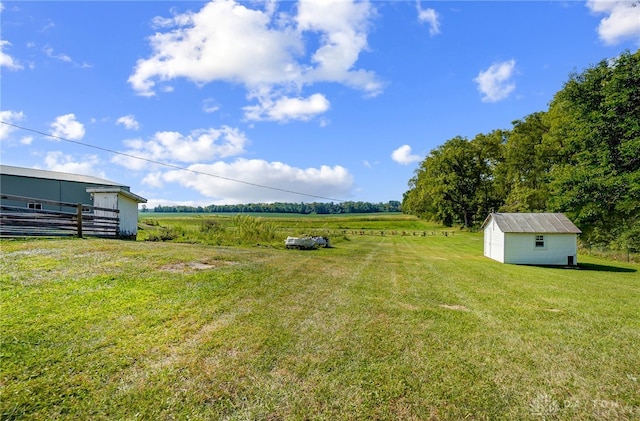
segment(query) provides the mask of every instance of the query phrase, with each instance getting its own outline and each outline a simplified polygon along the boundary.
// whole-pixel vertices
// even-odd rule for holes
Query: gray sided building
[[[112,181],[90,176],[27,168],[4,165],[0,165],[0,196],[21,196],[28,199],[18,199],[7,197],[0,197],[0,206],[35,210],[64,211],[64,205],[47,203],[47,201],[60,202],[73,205],[77,204],[90,205],[112,209],[117,209],[120,215],[120,232],[122,236],[135,236],[137,232],[137,208],[139,203],[147,203],[145,199],[130,192],[130,187]]]
[[[93,204],[91,193],[87,192],[87,188],[119,188],[125,191],[130,191],[129,187],[112,181],[90,176],[19,167],[4,165],[0,165],[0,193],[5,194],[23,196],[38,199],[69,203]],[[14,206],[23,206],[28,207],[28,203],[22,202],[18,203],[14,202],[10,203],[3,200],[3,204]],[[42,209],[61,210],[60,207],[49,204],[42,204]]]

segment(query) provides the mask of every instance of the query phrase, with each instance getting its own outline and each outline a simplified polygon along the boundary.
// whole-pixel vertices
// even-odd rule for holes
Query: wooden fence
[[[0,236],[5,237],[60,236],[75,236],[80,237],[89,236],[119,238],[119,210],[106,208],[95,207],[91,205],[60,202],[22,196],[0,194]],[[45,205],[57,208],[57,210],[46,209]],[[20,206],[15,204],[17,202],[24,205]]]

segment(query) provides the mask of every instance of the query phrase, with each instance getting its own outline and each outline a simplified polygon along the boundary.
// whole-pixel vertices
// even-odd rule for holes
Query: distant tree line
[[[564,212],[583,232],[581,239],[589,244],[640,249],[640,50],[634,53],[626,52],[615,58],[602,61],[580,73],[572,73],[562,89],[555,94],[546,111],[536,112],[512,123],[512,128],[477,135],[472,139],[454,137],[432,151],[422,162],[409,182],[409,190],[404,194],[402,206],[404,212],[448,225],[479,226],[492,210],[507,212]]]
[[[386,203],[377,203],[346,201],[345,202],[335,203],[314,202],[312,203],[255,203],[231,205],[213,205],[193,207],[191,206],[157,206],[153,208],[153,212],[190,213],[280,213],[303,214],[337,214],[360,213],[401,212],[402,210],[400,201],[390,201]]]

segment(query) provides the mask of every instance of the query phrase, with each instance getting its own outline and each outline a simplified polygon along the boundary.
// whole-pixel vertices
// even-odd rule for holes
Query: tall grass
[[[274,247],[282,246],[284,239],[288,236],[312,235],[330,237],[334,241],[341,241],[350,236],[372,235],[377,236],[421,236],[452,235],[459,231],[455,229],[444,230],[441,226],[419,220],[415,217],[394,213],[392,214],[335,215],[319,216],[315,215],[293,216],[288,214],[275,217],[259,217],[247,214],[223,215],[212,215],[156,214],[145,214],[141,220],[138,238],[145,241],[167,241],[197,243],[213,245],[268,245]]]
[[[233,217],[233,222],[235,229],[235,234],[241,243],[245,244],[250,243],[256,243],[265,242],[270,243],[276,240],[277,234],[276,226],[273,222],[263,219],[241,214],[238,214]]]
[[[144,219],[141,224],[140,239],[147,241],[166,241],[189,242],[216,245],[245,245],[268,244],[274,245],[279,238],[277,226],[271,221],[261,218],[243,214],[238,214],[226,220],[219,218],[192,218],[185,225],[184,218],[180,220],[172,219],[161,223],[156,220]]]

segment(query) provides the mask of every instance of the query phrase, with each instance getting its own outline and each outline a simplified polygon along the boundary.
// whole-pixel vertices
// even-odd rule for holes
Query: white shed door
[[[94,193],[94,206],[97,207],[112,209],[118,209],[118,197],[117,193]],[[113,216],[113,212],[108,212],[96,210],[95,212],[96,216]]]

